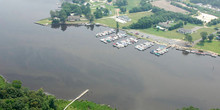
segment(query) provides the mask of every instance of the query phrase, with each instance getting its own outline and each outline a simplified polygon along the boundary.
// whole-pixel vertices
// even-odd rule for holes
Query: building
[[[171,27],[170,23],[168,22],[162,22],[158,23],[158,27],[159,26],[167,29]]]
[[[127,16],[117,16],[117,18],[126,22],[128,22],[132,20]]]
[[[72,21],[70,22],[75,21],[80,21],[80,16],[68,16],[67,21]]]
[[[194,32],[190,29],[187,29],[181,28],[176,31],[183,34],[192,34]]]

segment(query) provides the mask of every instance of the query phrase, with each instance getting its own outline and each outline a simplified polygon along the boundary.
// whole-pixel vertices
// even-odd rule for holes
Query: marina
[[[145,51],[145,50],[150,48],[156,44],[160,45],[157,49],[151,50],[150,53],[156,55],[156,56],[160,56],[168,52],[169,50],[167,49],[171,47],[173,50],[174,48],[179,51],[185,51],[183,52],[188,53],[195,54],[201,56],[210,56],[214,58],[218,57],[219,55],[215,53],[211,52],[207,52],[202,50],[197,50],[195,49],[193,50],[187,47],[184,47],[176,45],[172,45],[162,44],[159,42],[152,42],[144,40],[144,42],[137,45],[134,48],[140,51]],[[102,37],[107,35],[111,35],[110,36],[103,38],[100,39],[100,41],[106,44],[113,42],[114,42],[116,43],[113,43],[113,47],[115,47],[119,49],[122,48],[127,47],[127,46],[138,42],[138,39],[136,38],[132,38],[135,36],[130,36],[130,38],[124,39],[122,38],[125,38],[129,36],[125,34],[126,33],[115,33],[117,32],[113,29],[108,29],[110,30],[100,32],[96,34],[96,37]],[[124,40],[118,41],[120,42],[115,42],[117,40],[120,40],[118,39],[122,39]],[[115,35],[112,35],[113,34]]]
[[[142,44],[140,44],[135,46],[136,49],[140,51],[143,51],[155,45],[154,44],[153,42],[146,42]]]
[[[160,47],[156,49],[151,51],[150,53],[155,54],[157,56],[163,55],[164,54],[168,52],[168,48],[164,46],[160,46]]]
[[[124,40],[118,41],[120,42],[113,43],[113,47],[115,47],[119,49],[122,48],[127,47],[127,46],[138,42],[138,40],[134,38],[130,37],[131,38],[128,38]]]
[[[108,37],[100,39],[100,41],[107,44],[108,43],[115,41],[115,40],[119,40],[119,39],[127,37],[127,36],[128,35],[119,33],[111,36],[108,36]]]
[[[101,37],[107,35],[109,35],[117,32],[113,29],[108,30],[110,31],[104,31],[96,34],[96,37]]]

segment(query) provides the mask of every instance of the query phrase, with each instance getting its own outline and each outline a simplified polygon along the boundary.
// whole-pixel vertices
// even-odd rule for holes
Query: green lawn
[[[183,28],[187,29],[191,29],[195,27],[195,26],[199,26],[198,25],[187,23],[187,25],[183,25],[185,26]]]
[[[168,31],[162,31],[160,30],[156,31],[158,30],[153,28],[149,28],[147,29],[140,29],[141,32],[143,32],[151,34],[158,36],[159,36],[172,39],[182,39],[186,36],[183,34],[177,33],[176,30]]]
[[[137,20],[145,16],[149,16],[153,14],[152,12],[140,12],[138,13],[134,13],[124,14],[126,15],[133,20],[129,22],[124,24],[123,23],[119,23],[120,28],[125,27],[123,26],[128,26],[133,23],[139,21]],[[97,19],[96,18],[95,23],[99,23],[104,24],[110,27],[116,28],[116,21],[114,19],[110,18],[105,18],[103,19]]]
[[[206,41],[203,43],[199,42],[198,44],[194,46],[194,48],[206,50],[212,51],[217,53],[220,54],[220,41],[216,41],[208,42],[210,41]]]
[[[193,40],[197,40],[201,38],[200,33],[203,32],[207,32],[209,34],[213,33],[214,32],[215,32],[214,28],[202,28],[198,30],[196,30],[198,31],[192,34]]]
[[[146,29],[140,29],[140,31],[151,34],[158,36],[159,36],[172,39],[183,39],[185,36],[186,35],[176,32],[177,28],[176,30],[168,31],[160,31],[162,30],[156,31],[158,30],[153,28],[150,28]],[[192,34],[193,40],[193,41],[197,40],[201,38],[200,33],[203,32],[203,31],[208,33],[209,34],[213,33],[214,32],[215,32],[214,28],[202,28],[198,30],[196,30],[198,31]],[[188,24],[184,26],[184,28],[191,29],[196,26],[198,25],[190,24]]]
[[[49,21],[49,18],[45,18],[47,19],[43,19],[41,20],[36,22],[36,23],[44,25],[47,25],[52,23],[50,19]]]
[[[107,19],[97,19],[93,22],[103,24],[110,27],[116,28],[116,21],[114,19],[110,18],[105,18]]]
[[[127,10],[129,10],[133,8],[134,7],[140,6],[139,5],[139,4],[141,0],[126,0],[128,1],[128,5],[126,6],[127,8]]]

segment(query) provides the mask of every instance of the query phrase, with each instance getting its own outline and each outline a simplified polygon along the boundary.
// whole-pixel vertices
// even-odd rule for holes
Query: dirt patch
[[[177,7],[170,4],[171,3],[165,0],[160,0],[152,2],[153,7],[154,6],[158,6],[156,7],[162,8],[168,11],[178,12],[181,13],[185,13],[183,14],[187,13],[187,11]]]
[[[201,20],[205,22],[206,23],[207,23],[214,19],[218,19],[218,17],[216,17],[216,16],[204,13],[201,13],[200,11],[200,13],[196,18]]]

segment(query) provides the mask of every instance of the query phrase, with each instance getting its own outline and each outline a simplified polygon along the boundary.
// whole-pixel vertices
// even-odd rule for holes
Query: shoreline
[[[127,29],[119,29],[123,31],[124,31],[128,34],[132,36],[136,36],[134,37],[145,40],[148,40],[157,44],[162,45],[170,46],[172,48],[176,48],[178,50],[194,50],[207,52],[213,54],[217,54],[215,55],[220,56],[220,53],[215,52],[213,51],[202,49],[195,48],[191,47],[188,47],[177,44],[172,44],[172,45],[168,43],[161,41],[160,42],[154,39],[150,38],[146,38],[140,37],[128,31],[131,31]],[[114,28],[109,26],[108,26],[104,24],[98,23],[91,23],[85,22],[79,21],[81,22],[76,22],[60,23],[56,25],[73,25],[88,26],[93,25],[97,26],[101,26],[105,27]],[[47,24],[41,23],[38,22],[40,21],[37,21],[33,23],[43,26],[50,26],[53,24],[49,23],[45,23]],[[158,39],[166,39],[172,41],[176,41],[177,43],[177,40],[175,39],[171,39],[167,38],[154,35],[152,35],[158,37]],[[186,41],[180,40],[178,38],[178,41],[186,43]],[[140,33],[144,33],[137,30],[132,30]],[[145,33],[144,34],[150,35],[152,34]],[[48,20],[48,18],[44,19],[41,20]]]

